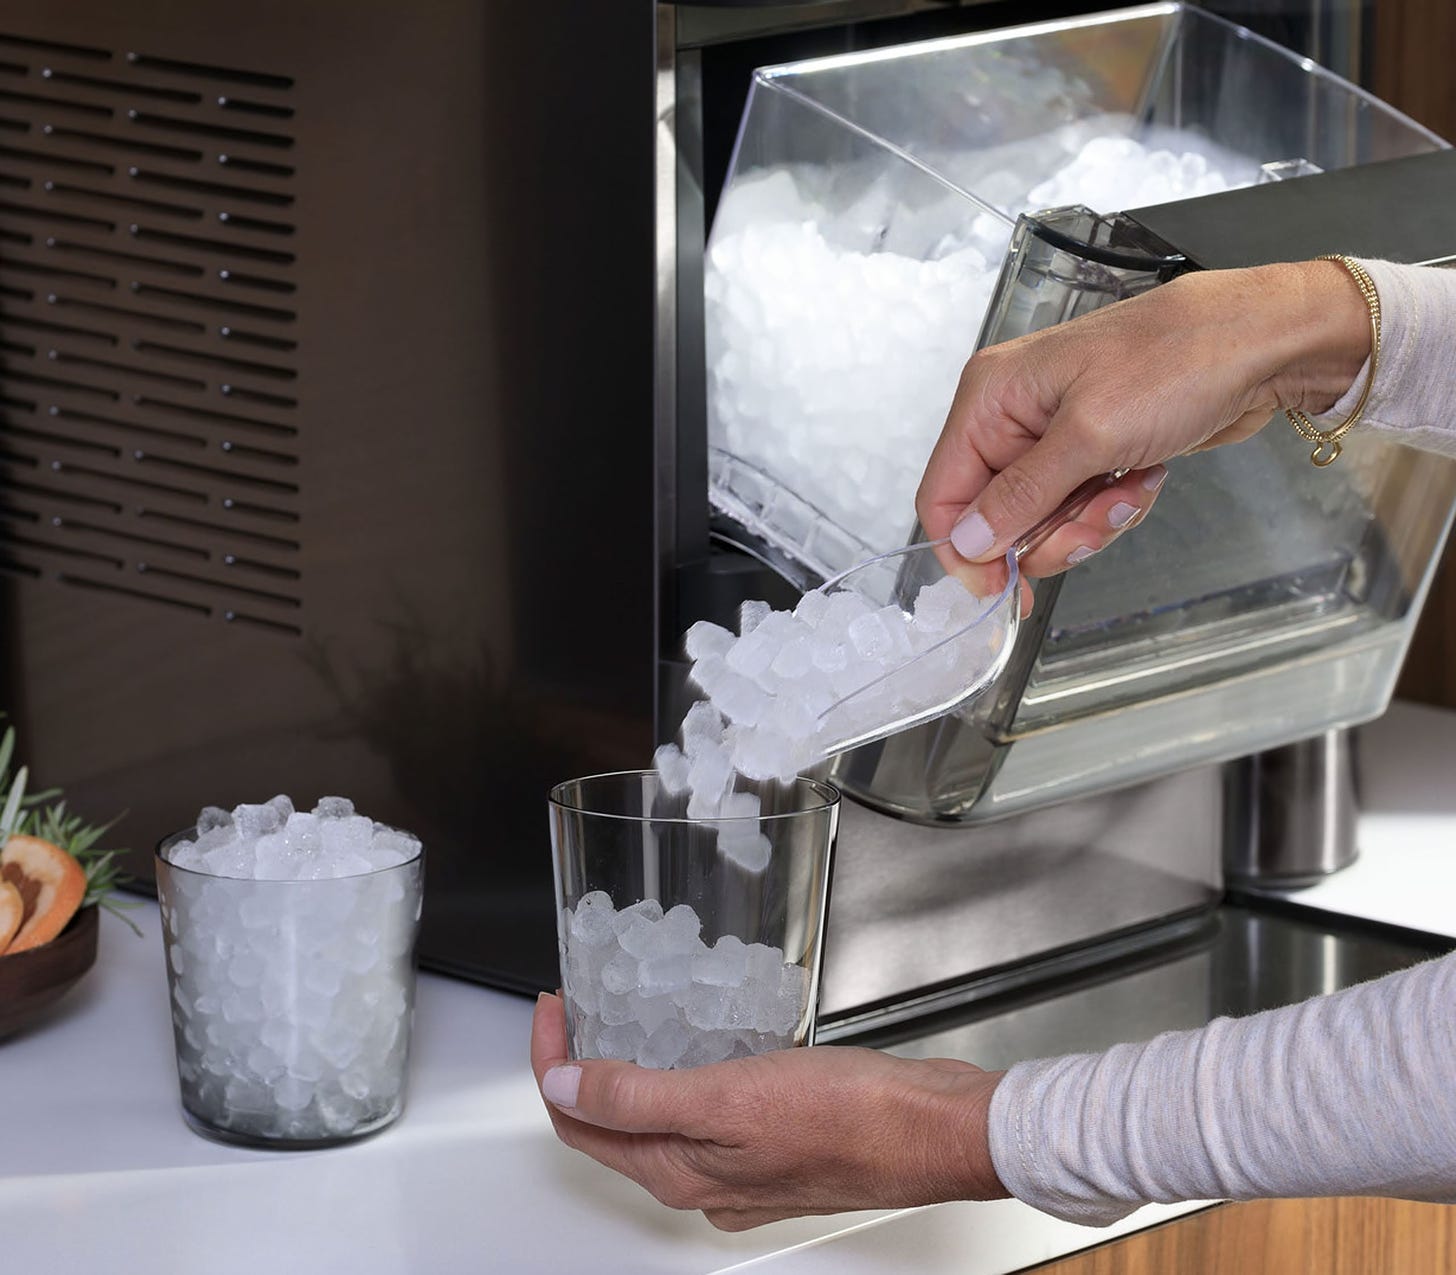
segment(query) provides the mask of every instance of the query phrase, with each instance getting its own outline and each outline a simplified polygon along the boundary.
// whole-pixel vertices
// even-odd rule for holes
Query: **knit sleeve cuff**
[[[1456,271],[1376,261],[1361,261],[1377,287],[1382,309],[1382,351],[1363,417],[1355,433],[1367,430],[1416,447],[1446,455],[1456,455],[1456,421],[1450,411],[1449,365],[1444,345],[1435,339],[1450,331],[1456,309]],[[1310,417],[1317,428],[1329,429],[1350,417],[1371,373],[1368,357],[1351,386],[1327,412]]]
[[[1079,1069],[1089,1071],[1096,1061],[1089,1055],[1020,1062],[1008,1070],[993,1093],[988,1120],[989,1147],[994,1166],[1004,1186],[1014,1197],[1062,1221],[1103,1228],[1123,1219],[1145,1203],[1095,1193],[1084,1182],[1074,1191],[1053,1181],[1059,1171],[1046,1160],[1069,1134],[1078,1138],[1081,1132],[1043,1128],[1048,1097],[1054,1087],[1080,1084],[1075,1074]]]

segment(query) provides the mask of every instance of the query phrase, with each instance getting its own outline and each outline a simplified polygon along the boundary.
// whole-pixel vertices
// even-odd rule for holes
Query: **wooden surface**
[[[1447,546],[1443,561],[1433,585],[1400,677],[1396,694],[1403,699],[1456,709],[1456,536]]]
[[[1456,74],[1452,74],[1451,57],[1456,45],[1456,4],[1449,0],[1379,0],[1375,5],[1374,62],[1371,88],[1380,97],[1447,139],[1456,142]],[[1456,708],[1456,549],[1448,545],[1443,565],[1427,603],[1397,693],[1405,699]]]
[[[1447,0],[1376,0],[1373,54],[1372,87],[1375,94],[1450,141],[1456,142],[1456,78],[1450,71],[1450,54],[1456,46],[1456,7]]]
[[[1034,1268],[1036,1275],[1450,1275],[1456,1268],[1456,1207],[1374,1199],[1264,1201],[1224,1206],[1101,1247],[1072,1258]]]

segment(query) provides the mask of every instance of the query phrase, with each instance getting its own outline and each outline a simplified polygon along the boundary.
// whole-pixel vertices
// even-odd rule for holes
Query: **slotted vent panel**
[[[276,73],[65,44],[0,31],[0,571],[131,597],[173,610],[295,635],[303,631],[299,536],[297,305],[293,79]]]

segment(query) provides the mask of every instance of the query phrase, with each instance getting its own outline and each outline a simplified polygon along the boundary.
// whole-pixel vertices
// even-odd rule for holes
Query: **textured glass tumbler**
[[[570,781],[553,788],[549,804],[563,985],[572,1058],[620,1058],[655,1068],[688,1067],[812,1042],[839,796],[831,785],[802,777],[789,784],[750,785],[761,801],[761,814],[752,818],[699,820],[662,816],[684,804],[660,794],[657,776],[651,771],[607,774]],[[767,864],[756,872],[718,849],[719,838],[765,838]]]
[[[156,868],[183,1111],[189,1126],[204,1136],[252,1146],[302,1150],[341,1143],[379,1130],[399,1116],[404,1099],[415,983],[414,957],[422,898],[423,856],[371,873],[316,880],[258,880],[211,875],[170,864],[167,851],[175,841],[197,835],[190,828],[158,846]]]

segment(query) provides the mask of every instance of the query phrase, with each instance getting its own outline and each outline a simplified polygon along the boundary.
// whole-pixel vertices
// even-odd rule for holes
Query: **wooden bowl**
[[[67,992],[94,964],[97,952],[99,907],[92,905],[80,909],[60,934],[50,942],[24,952],[8,956],[0,955],[0,1040],[21,1031],[42,1016],[45,1010]]]

